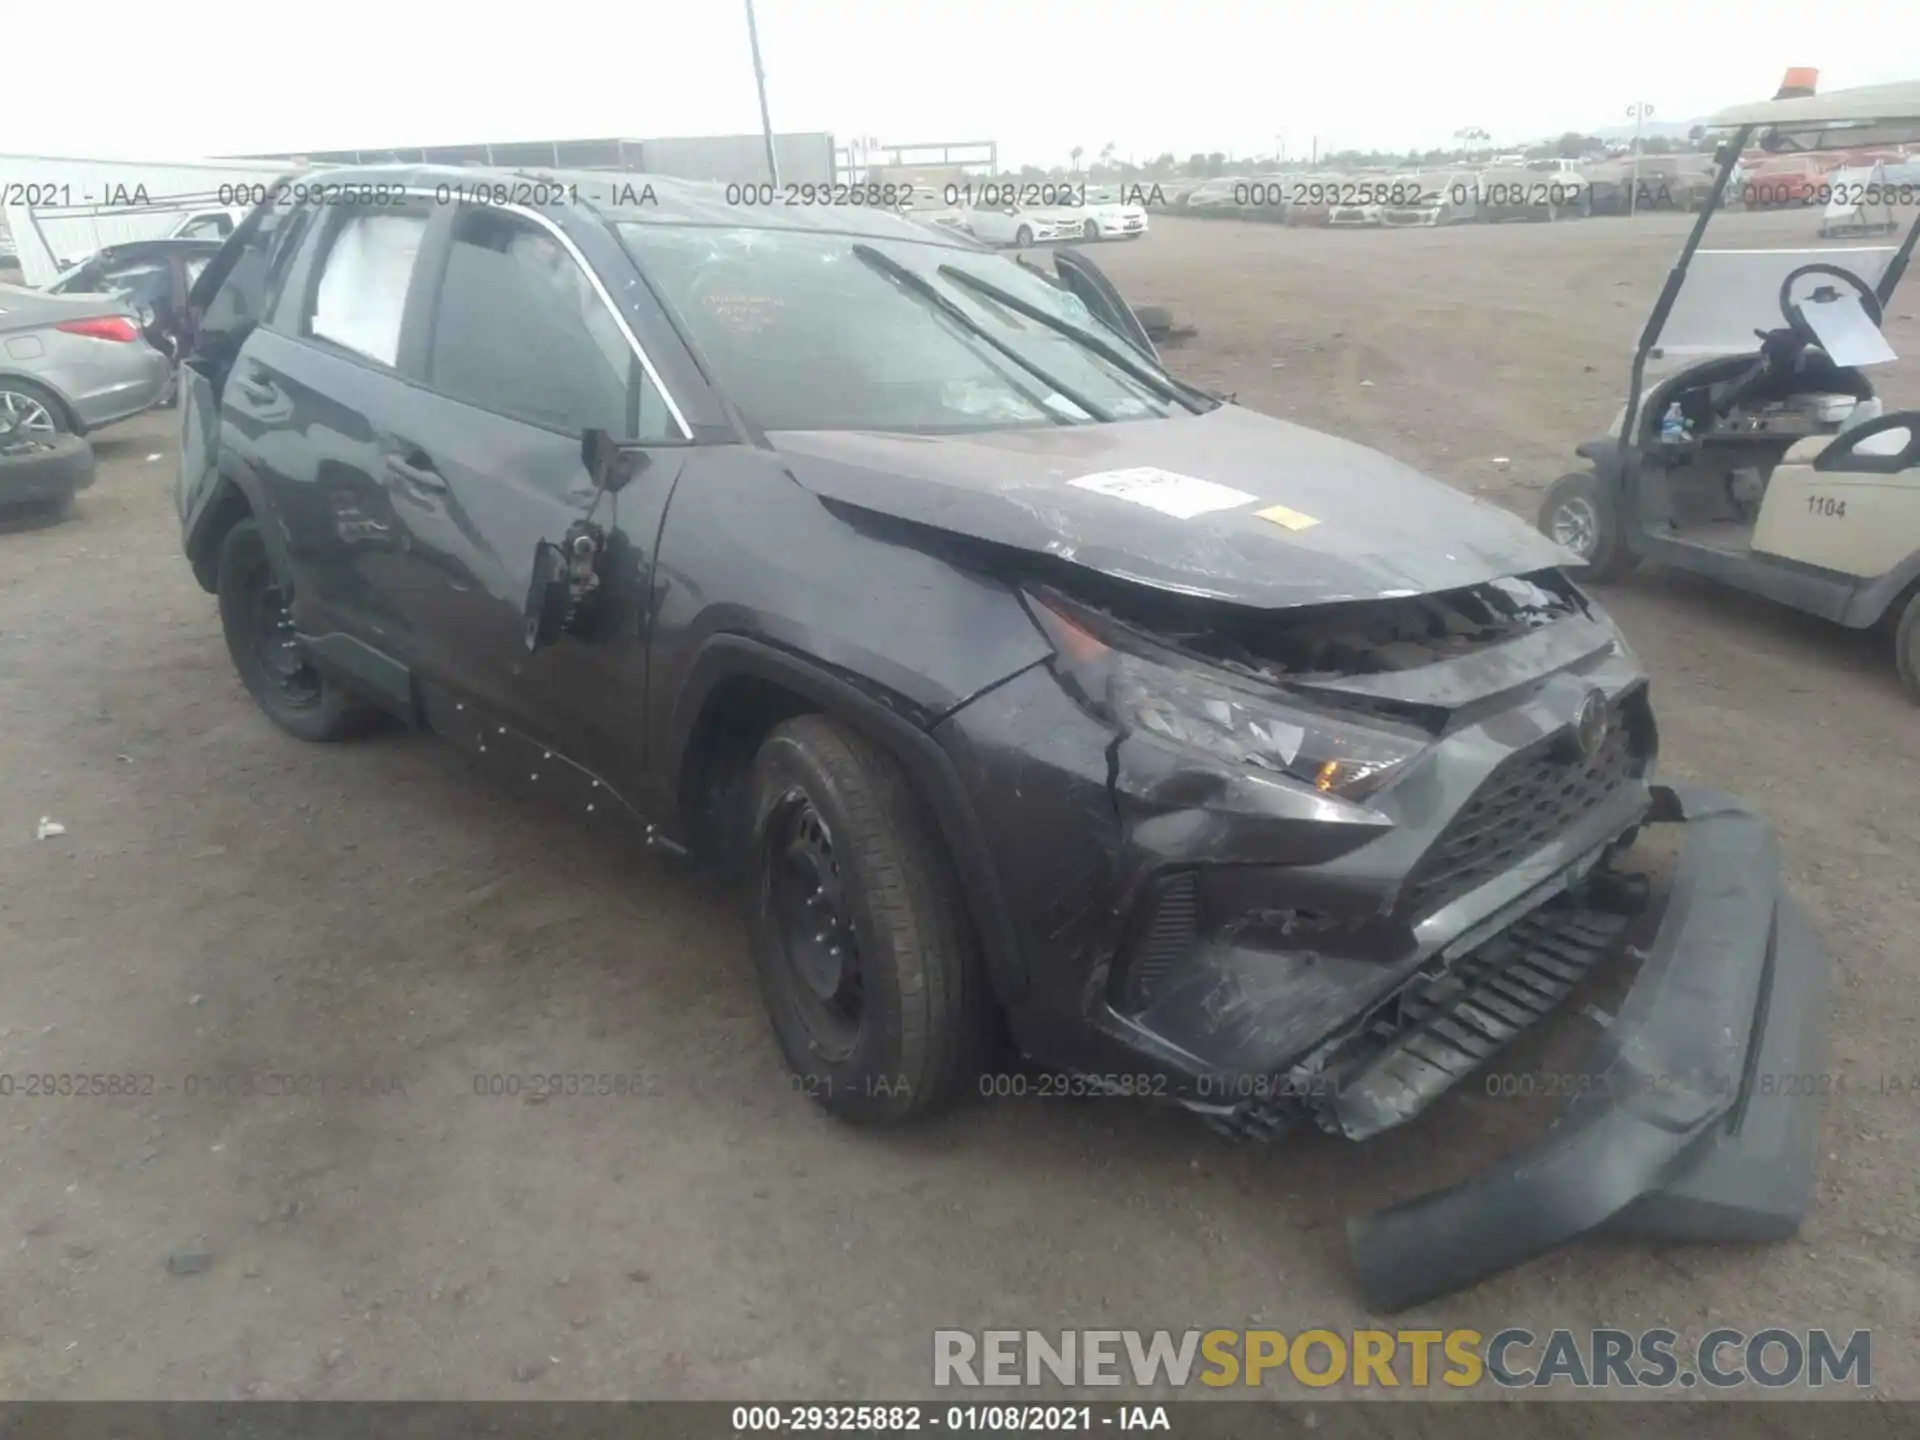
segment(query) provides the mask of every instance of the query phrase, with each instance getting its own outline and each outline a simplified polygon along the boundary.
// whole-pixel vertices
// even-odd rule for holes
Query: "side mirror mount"
[[[627,485],[632,477],[632,465],[619,444],[602,428],[588,428],[582,432],[581,454],[582,464],[592,479],[597,492],[616,493]]]
[[[526,649],[531,652],[555,643],[565,631],[573,603],[566,556],[559,546],[546,541],[537,543],[530,586],[523,613],[523,636]]]

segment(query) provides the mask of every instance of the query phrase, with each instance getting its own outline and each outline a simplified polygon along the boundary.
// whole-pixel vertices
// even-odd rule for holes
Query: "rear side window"
[[[427,382],[441,394],[483,409],[570,434],[597,426],[620,438],[661,441],[678,435],[664,403],[607,305],[572,255],[543,226],[508,212],[476,207],[461,214],[456,222],[436,310]]]
[[[392,367],[396,363],[408,289],[425,229],[425,218],[418,215],[349,213],[334,233],[323,259],[305,332]]]

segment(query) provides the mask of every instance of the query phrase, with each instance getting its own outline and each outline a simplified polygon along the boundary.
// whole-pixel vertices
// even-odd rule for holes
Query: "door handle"
[[[423,456],[418,464],[399,455],[388,455],[385,463],[388,474],[402,483],[418,491],[442,493],[448,489],[446,480]]]
[[[279,393],[276,387],[269,383],[263,381],[242,377],[236,381],[236,385],[244,396],[258,403],[269,404],[278,400]]]

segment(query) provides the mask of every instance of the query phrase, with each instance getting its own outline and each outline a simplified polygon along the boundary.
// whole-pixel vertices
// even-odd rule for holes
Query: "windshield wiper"
[[[1166,374],[1155,371],[1132,357],[1120,346],[1110,344],[1100,336],[1057,317],[984,279],[951,265],[941,265],[937,271],[941,275],[964,285],[1025,317],[1075,341],[1123,371],[1164,400],[1178,404],[1194,413],[1202,413],[1221,404],[1220,400]]]
[[[860,260],[885,275],[971,336],[985,343],[1075,405],[1095,421],[1109,424],[1114,417],[1097,404],[1056,378],[995,336],[923,277],[878,249],[862,243],[855,243],[850,250]],[[1055,413],[1042,401],[1035,402],[1055,423],[1071,423]]]

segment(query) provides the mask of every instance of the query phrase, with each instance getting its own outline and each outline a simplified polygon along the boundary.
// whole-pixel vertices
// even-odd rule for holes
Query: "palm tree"
[[[1463,151],[1470,151],[1476,142],[1484,143],[1490,139],[1489,133],[1478,127],[1465,127],[1454,132],[1453,138],[1462,142],[1461,147]]]
[[[1070,149],[1071,170],[1075,172],[1078,172],[1080,159],[1084,152],[1082,146],[1076,145]]]

